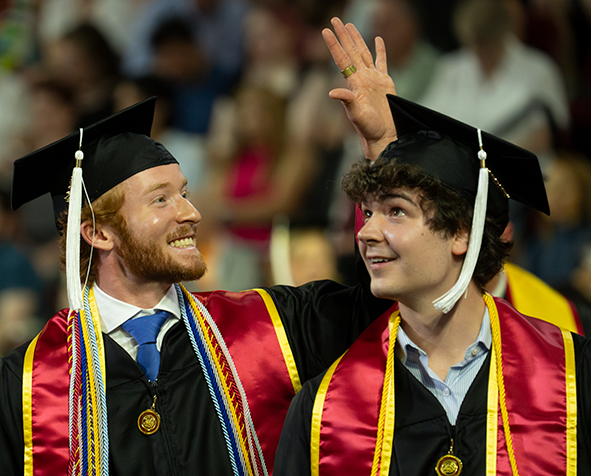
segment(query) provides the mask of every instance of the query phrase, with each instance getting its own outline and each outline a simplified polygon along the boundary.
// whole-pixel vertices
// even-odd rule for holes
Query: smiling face
[[[466,249],[467,237],[463,234],[447,238],[444,233],[432,230],[428,225],[428,219],[420,205],[420,196],[418,191],[404,188],[397,188],[378,200],[371,195],[360,205],[364,215],[364,225],[358,233],[360,251],[371,278],[371,291],[377,297],[397,300],[410,306],[418,299],[430,302],[449,290],[455,282],[459,274]]]
[[[196,246],[196,232],[201,216],[187,198],[187,182],[180,170],[178,163],[150,168],[135,175],[123,182],[125,197],[124,202],[119,212],[123,219],[121,224],[116,225],[114,230],[117,237],[115,249],[126,272],[140,279],[171,284],[182,281],[189,281],[199,279],[207,269]]]

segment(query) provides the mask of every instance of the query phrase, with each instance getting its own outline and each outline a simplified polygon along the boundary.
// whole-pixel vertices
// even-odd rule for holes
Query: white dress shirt
[[[95,282],[94,287],[94,293],[97,306],[100,316],[101,328],[103,332],[107,334],[124,349],[128,352],[131,357],[135,360],[137,356],[137,351],[138,345],[135,339],[121,327],[124,322],[132,318],[152,314],[157,310],[164,310],[170,312],[172,315],[163,325],[158,335],[156,344],[159,351],[160,351],[165,333],[181,318],[180,307],[177,294],[174,286],[171,286],[160,302],[153,308],[141,308],[114,298],[101,290]]]
[[[445,410],[451,424],[455,425],[463,401],[471,385],[486,359],[492,344],[492,338],[490,316],[486,307],[483,320],[479,334],[475,342],[468,347],[465,353],[463,361],[458,363],[450,368],[445,381],[429,368],[429,358],[426,352],[421,349],[410,339],[401,326],[398,328],[397,343],[402,351],[403,355],[401,359],[406,368],[436,397]]]

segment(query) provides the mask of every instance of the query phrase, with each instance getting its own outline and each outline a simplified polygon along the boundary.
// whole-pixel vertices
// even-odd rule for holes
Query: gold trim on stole
[[[283,356],[287,366],[288,372],[296,395],[301,389],[301,382],[293,354],[283,325],[273,300],[267,291],[260,289],[254,289],[262,298],[272,321]]]
[[[23,409],[23,425],[24,447],[24,476],[33,476],[33,443],[32,420],[32,376],[34,356],[37,342],[39,335],[37,335],[30,344],[27,349],[24,362],[22,387],[23,393],[22,401]]]
[[[562,334],[564,342],[565,359],[566,401],[567,410],[566,423],[566,452],[567,456],[566,471],[567,476],[577,476],[577,400],[576,377],[576,367],[572,334],[567,330],[562,329]]]
[[[343,357],[347,353],[346,352],[334,362],[329,368],[323,378],[315,398],[313,409],[311,425],[311,441],[310,448],[311,476],[319,476],[320,435],[322,420],[322,416],[325,399],[331,379],[338,365]]]

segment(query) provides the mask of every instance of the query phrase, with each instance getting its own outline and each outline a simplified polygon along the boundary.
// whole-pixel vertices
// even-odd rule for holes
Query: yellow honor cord
[[[96,451],[89,451],[87,456],[89,468],[94,468],[97,474],[100,474],[100,453],[97,448],[100,448],[99,437],[99,417],[98,412],[99,402],[97,398],[97,390],[95,384],[92,350],[90,346],[86,344],[85,348],[88,365],[87,374],[87,379],[90,387],[87,393],[87,402],[81,404],[81,408],[86,408],[90,410],[86,418],[87,423],[86,434],[94,436]],[[90,338],[84,309],[80,310],[82,325],[82,330],[84,342],[90,342]]]
[[[492,339],[495,358],[496,371],[500,405],[506,444],[513,475],[518,476],[518,471],[514,453],[505,396],[505,391],[503,374],[500,323],[498,313],[493,299],[489,294],[485,294],[484,299],[488,309],[490,317],[492,334]]]
[[[185,300],[188,302],[197,318],[199,325],[203,331],[204,340],[212,356],[218,356],[218,349],[214,348],[211,337],[213,333],[207,332],[205,321],[195,302],[189,295],[188,291],[183,286],[182,288]],[[230,411],[231,417],[235,424],[235,427],[241,431],[245,431],[245,421],[239,419],[234,405],[230,404],[228,408]],[[230,395],[228,386],[225,381],[220,381],[220,386],[223,390],[227,401],[232,403],[235,399]],[[215,365],[219,376],[224,375],[227,371],[222,368],[219,358],[211,358]],[[251,452],[246,447],[246,442],[244,438],[237,438],[242,450],[242,454],[252,456]],[[244,462],[246,466],[249,475],[253,475],[254,471],[250,459],[246,458]]]
[[[103,379],[104,384],[106,385],[106,370],[105,357],[104,344],[100,320],[100,316],[96,302],[94,293],[94,289],[92,286],[89,290],[89,306],[91,311],[91,315],[92,321],[95,331],[100,364],[101,368],[101,372]]]
[[[489,376],[487,400],[486,446],[486,476],[497,476],[497,450],[498,428],[498,411],[499,399],[496,359],[496,353],[493,346],[491,350],[491,356]]]
[[[389,344],[387,358],[386,370],[382,392],[376,444],[371,472],[371,476],[384,475],[388,475],[393,445],[395,421],[395,389],[394,366],[394,353],[397,333],[400,322],[400,313],[397,311],[390,316],[389,323]]]

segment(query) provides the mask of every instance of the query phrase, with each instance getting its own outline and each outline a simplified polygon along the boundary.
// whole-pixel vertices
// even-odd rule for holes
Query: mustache
[[[167,243],[187,236],[196,233],[197,225],[181,225],[178,229],[171,233],[167,238]]]

